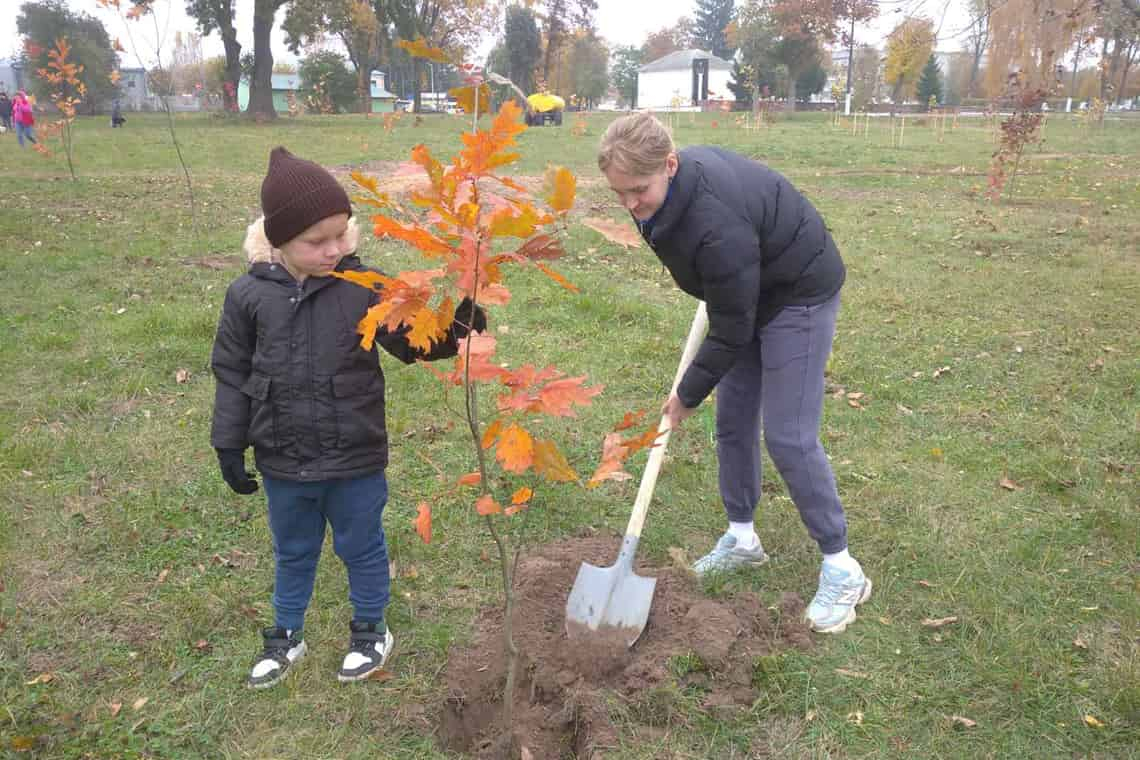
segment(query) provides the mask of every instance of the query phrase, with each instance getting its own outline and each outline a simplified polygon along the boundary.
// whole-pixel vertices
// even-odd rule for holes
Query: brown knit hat
[[[286,148],[279,146],[270,153],[268,170],[261,187],[261,205],[264,216],[264,230],[269,241],[275,248],[279,248],[311,226],[330,216],[341,213],[352,215],[352,208],[347,194],[335,178],[325,169],[313,162],[294,156]]]

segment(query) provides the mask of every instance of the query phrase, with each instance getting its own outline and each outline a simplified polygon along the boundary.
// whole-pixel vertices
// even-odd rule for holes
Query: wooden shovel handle
[[[658,426],[659,436],[656,444],[650,451],[647,464],[642,477],[626,532],[626,536],[640,537],[646,514],[655,486],[671,431],[669,427],[667,417],[663,416]],[[708,320],[705,302],[699,301],[670,392],[675,393],[685,372],[692,361],[707,329]]]

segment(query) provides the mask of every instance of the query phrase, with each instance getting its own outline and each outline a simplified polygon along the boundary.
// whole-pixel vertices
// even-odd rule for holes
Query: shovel
[[[633,570],[634,556],[670,434],[667,418],[663,417],[658,428],[659,435],[656,445],[651,449],[619,554],[614,565],[602,568],[583,562],[566,603],[566,628],[568,636],[575,637],[593,632],[622,641],[630,648],[634,645],[646,626],[657,579],[638,576]],[[672,387],[675,392],[707,329],[708,319],[704,301],[698,304]]]

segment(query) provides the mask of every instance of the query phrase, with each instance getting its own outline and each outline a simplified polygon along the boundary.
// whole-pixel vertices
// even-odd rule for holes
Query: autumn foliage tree
[[[896,26],[887,39],[884,81],[892,87],[892,101],[897,104],[914,95],[915,87],[924,66],[930,58],[935,39],[933,23],[928,18],[908,18]]]
[[[357,173],[352,176],[365,192],[355,200],[375,210],[371,220],[376,237],[404,242],[418,251],[432,266],[391,276],[371,272],[336,275],[377,292],[379,301],[358,324],[362,346],[370,348],[378,328],[405,329],[412,345],[425,349],[445,338],[457,303],[464,298],[483,308],[506,305],[512,297],[504,276],[511,267],[537,270],[570,292],[578,289],[549,265],[564,254],[559,237],[575,199],[576,179],[566,168],[550,167],[543,205],[503,170],[519,158],[514,138],[524,129],[522,108],[513,101],[506,101],[487,129],[462,134],[463,147],[449,163],[440,162],[424,144],[413,148],[410,166],[424,173],[427,184],[411,195],[414,208],[409,212],[381,191],[376,180]],[[503,710],[506,727],[512,726],[512,701],[518,653],[513,638],[513,574],[518,551],[509,545],[509,523],[503,522],[530,509],[542,484],[578,482],[582,479],[555,442],[542,432],[542,417],[572,418],[601,391],[601,386],[587,384],[586,375],[571,376],[556,367],[526,363],[510,371],[496,358],[497,340],[490,334],[474,332],[459,342],[459,356],[450,372],[431,370],[447,388],[457,388],[462,395],[463,414],[472,447],[474,469],[456,478],[453,493],[460,493],[483,520],[498,552],[504,603],[504,643],[509,658]],[[657,429],[627,436],[622,432],[640,419],[630,414],[604,442],[602,461],[588,485],[623,477],[622,464],[633,451],[652,445]],[[419,504],[415,528],[425,542],[431,542],[433,506],[426,501]],[[443,56],[419,39],[406,47],[416,55]]]
[[[76,115],[77,106],[83,101],[86,95],[86,87],[80,78],[85,66],[68,60],[70,51],[70,47],[66,39],[60,37],[48,54],[49,62],[47,66],[37,70],[37,74],[47,86],[50,97],[60,114],[60,118],[41,131],[41,137],[50,134],[59,134],[63,146],[72,180],[76,179],[73,160],[72,126]],[[41,142],[33,144],[36,150],[46,155],[49,153]]]

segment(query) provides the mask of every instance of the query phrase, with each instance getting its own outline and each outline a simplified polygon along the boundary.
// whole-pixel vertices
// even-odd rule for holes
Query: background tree
[[[272,72],[274,63],[271,44],[271,36],[277,10],[290,0],[254,0],[253,28],[254,48],[253,69],[250,81],[249,101],[246,112],[249,116],[259,119],[275,119],[277,115],[272,96]]]
[[[727,42],[725,30],[734,17],[735,0],[697,0],[692,39],[694,46],[726,60],[731,60],[735,49]]]
[[[333,112],[350,111],[357,101],[356,76],[348,67],[344,58],[338,53],[331,51],[319,51],[309,55],[300,62],[299,73],[301,80],[301,88],[311,111],[326,112],[330,107]]]
[[[355,91],[360,112],[371,113],[371,72],[382,62],[384,51],[390,47],[388,8],[387,0],[292,0],[283,23],[287,46],[296,55],[302,46],[311,44],[326,34],[334,36],[343,46],[354,69]]]
[[[201,94],[205,87],[205,75],[201,43],[201,36],[193,32],[187,33],[176,31],[170,61],[171,88],[167,92],[186,94]]]
[[[994,97],[1005,94],[1010,72],[1020,72],[1022,91],[1032,91],[1038,89],[1055,90],[1058,78],[1056,65],[1062,55],[1074,46],[1076,29],[1081,15],[1092,7],[1083,0],[1053,0],[1047,4],[1039,0],[1006,0],[995,4],[991,11],[985,82],[987,96]]]
[[[796,80],[795,89],[797,99],[804,102],[808,101],[812,95],[822,92],[828,79],[828,73],[818,62],[814,67],[810,67],[802,72]]]
[[[835,0],[776,0],[772,6],[770,16],[775,25],[778,38],[773,51],[773,58],[787,69],[787,101],[789,109],[795,109],[797,80],[806,72],[823,61],[823,44],[834,42],[838,29],[838,10]]]
[[[575,95],[581,107],[591,108],[604,97],[609,83],[608,71],[609,51],[604,42],[591,31],[581,31],[576,34],[571,49],[568,69],[571,74],[571,80],[568,95]]]
[[[872,45],[863,44],[856,50],[853,75],[853,107],[857,109],[864,109],[873,102],[877,102],[882,81],[880,51]]]
[[[842,44],[847,48],[847,64],[844,78],[845,86],[845,93],[853,90],[855,48],[855,30],[857,24],[869,21],[878,16],[879,8],[876,0],[834,0],[835,13]]]
[[[68,62],[82,68],[76,76],[84,89],[80,109],[93,114],[101,103],[117,94],[117,87],[112,81],[112,73],[117,66],[117,57],[110,39],[101,21],[86,14],[73,12],[63,0],[45,0],[41,2],[27,2],[23,4],[17,17],[17,30],[24,40],[23,59],[26,70],[35,71],[48,68],[51,62],[50,54],[55,47],[57,39],[66,38],[68,45]],[[31,83],[34,94],[47,100],[54,91],[53,86],[45,78],[34,78]]]
[[[974,98],[979,96],[980,72],[981,62],[989,43],[990,15],[993,5],[993,0],[969,0],[969,6],[971,14],[971,21],[968,27],[964,44],[965,49],[971,58],[971,67],[966,89],[966,97]]]
[[[636,107],[637,101],[638,70],[642,64],[643,56],[642,50],[633,46],[616,47],[612,52],[610,69],[611,73],[611,81],[618,94],[619,105],[631,108]]]
[[[196,20],[199,30],[204,37],[217,30],[222,39],[225,57],[224,74],[220,89],[225,110],[229,112],[236,112],[238,108],[237,98],[242,72],[240,63],[242,46],[237,40],[237,35],[234,23],[234,0],[188,0],[186,4],[186,14]]]
[[[1094,29],[1102,41],[1100,58],[1103,75],[1099,94],[1102,100],[1117,101],[1124,96],[1130,71],[1140,54],[1140,2],[1136,0],[1102,0],[1094,8],[1096,13]]]
[[[546,0],[542,16],[545,44],[542,73],[544,81],[549,82],[555,74],[554,65],[569,35],[576,29],[587,29],[592,27],[592,15],[597,8],[597,0]]]
[[[921,73],[917,87],[917,99],[924,110],[929,110],[932,97],[934,104],[941,104],[943,100],[943,90],[941,69],[936,57],[932,54],[928,59]]]
[[[449,60],[465,60],[483,32],[498,23],[496,6],[487,0],[390,0],[389,12],[397,34],[402,40],[411,42],[421,38],[429,45],[440,49],[445,54],[430,62],[416,57],[409,58],[410,79],[414,89],[413,100],[415,111],[422,110],[420,94],[425,85],[429,85],[431,77],[423,75],[434,69],[436,91],[445,89],[441,84],[437,63]]]
[[[693,47],[693,20],[687,17],[680,17],[674,25],[660,29],[648,35],[642,47],[643,59],[644,63],[650,63],[671,53]]]
[[[508,62],[506,75],[527,94],[535,92],[535,72],[539,62],[542,58],[542,37],[539,31],[536,15],[532,9],[521,5],[512,5],[507,8],[504,29],[504,39]]]
[[[922,68],[931,54],[934,42],[934,33],[932,21],[924,18],[916,17],[903,20],[888,36],[887,43],[884,81],[892,87],[891,98],[894,104],[901,103],[913,95],[915,85],[920,75]]]
[[[778,34],[769,4],[760,0],[749,0],[737,8],[737,17],[730,30],[730,43],[737,49],[739,56],[739,66],[734,66],[734,78],[729,87],[740,98],[740,90],[748,90],[751,95],[744,101],[753,106],[757,104],[766,87],[770,93],[783,90],[784,67],[776,60],[775,51],[778,40]]]

